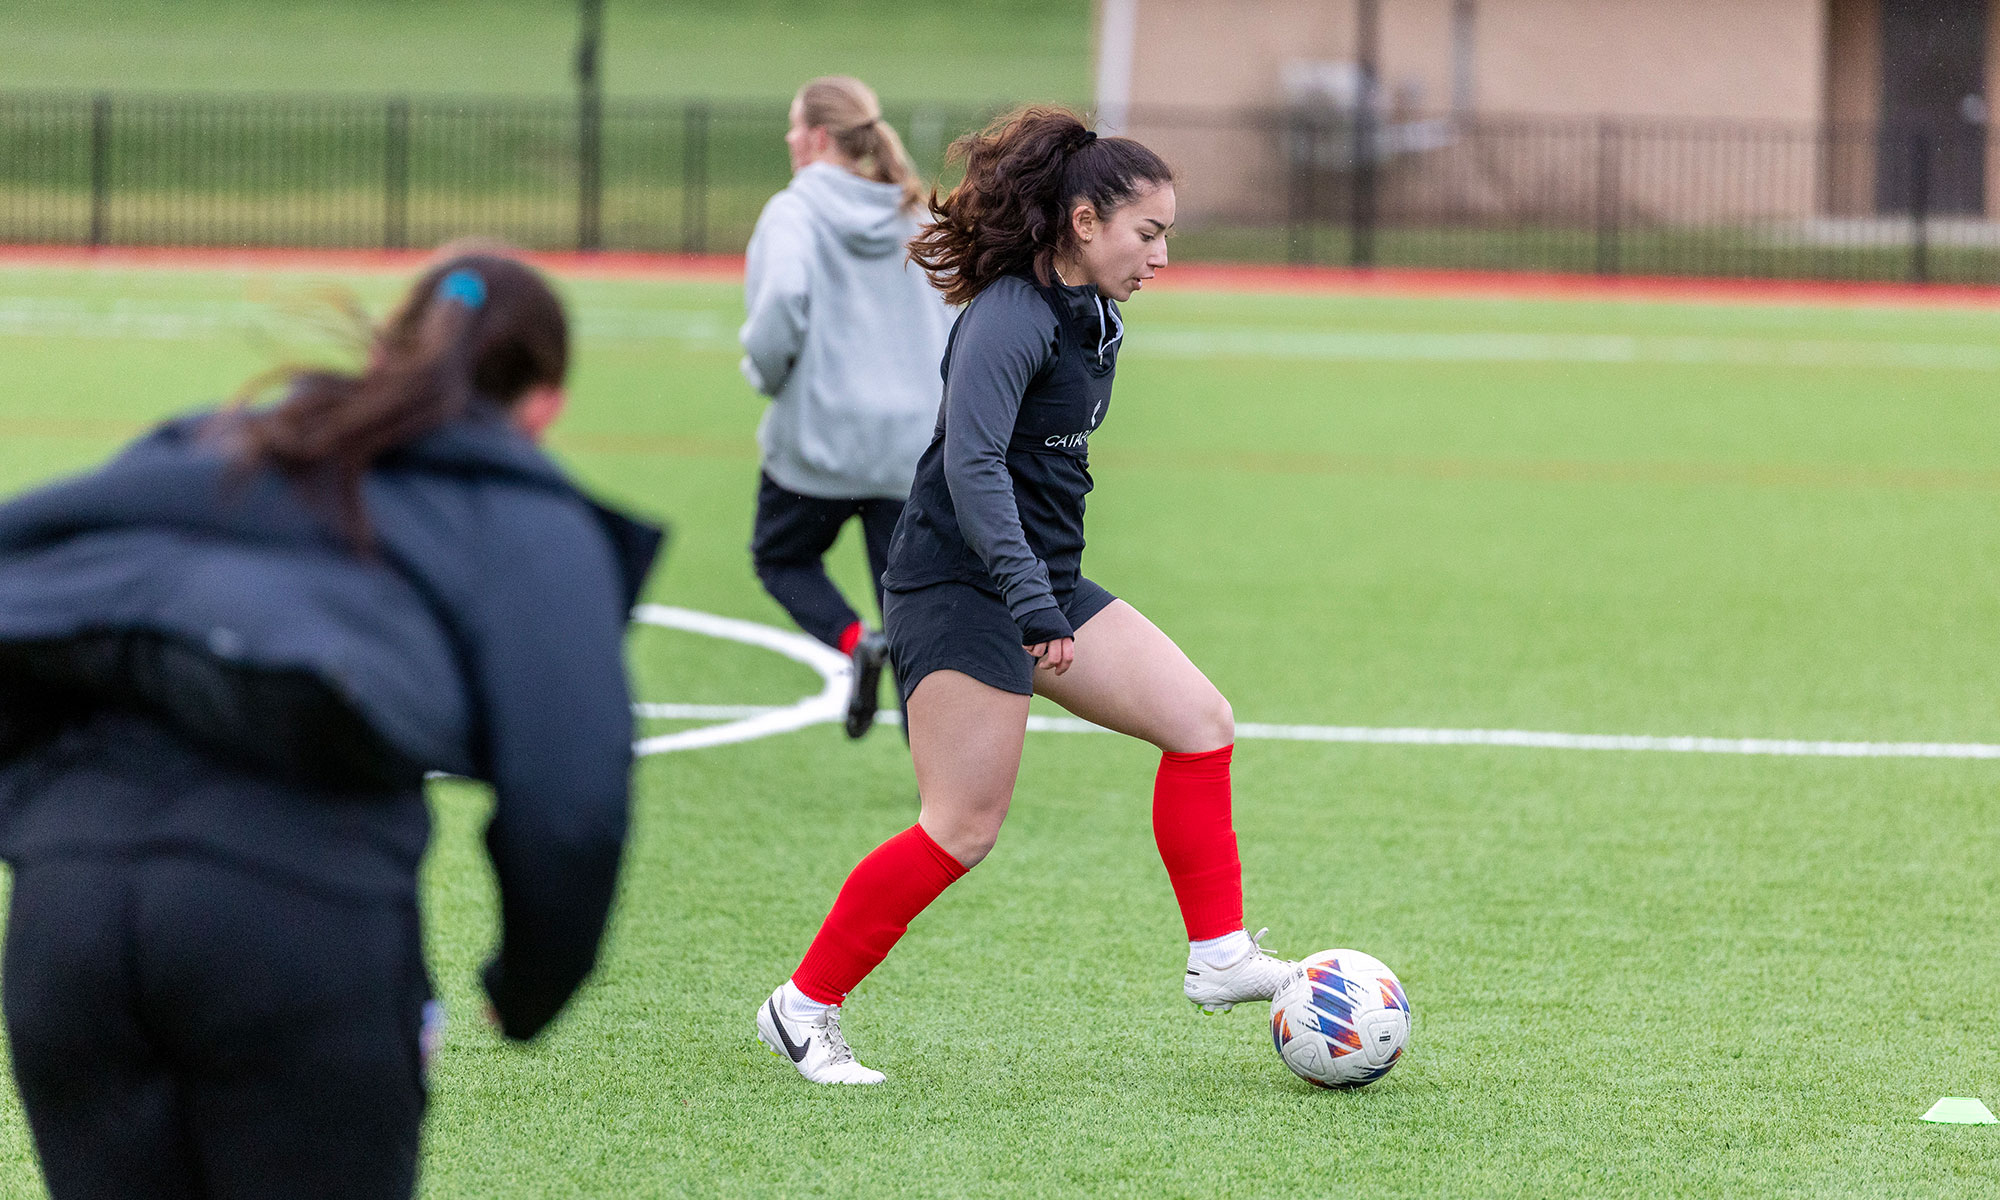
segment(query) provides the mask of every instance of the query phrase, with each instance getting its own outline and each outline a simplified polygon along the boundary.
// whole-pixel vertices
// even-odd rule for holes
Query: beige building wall
[[[1283,61],[1301,58],[1344,58],[1353,55],[1347,36],[1353,21],[1349,3],[1317,3],[1301,0],[1131,0],[1136,6],[1131,79],[1131,102],[1136,108],[1247,108],[1281,103],[1280,72]]]
[[[1566,115],[1815,121],[1825,104],[1826,0],[1478,0],[1473,5],[1473,108],[1482,115]],[[1282,104],[1281,64],[1296,59],[1351,60],[1356,56],[1356,1],[1350,0],[1136,0],[1136,22],[1131,99],[1134,107],[1247,107]],[[1381,74],[1392,95],[1413,88],[1431,113],[1446,111],[1452,91],[1452,0],[1381,0]]]
[[[1824,110],[1827,121],[1841,125],[1872,125],[1879,115],[1882,90],[1881,59],[1880,0],[1828,0],[1826,47],[1827,62]]]
[[[1828,0],[1824,117],[1830,127],[1826,161],[1826,208],[1830,215],[1855,216],[1874,213],[1875,206],[1876,125],[1882,104],[1880,0]]]
[[[1992,144],[1995,120],[2000,118],[2000,5],[1989,0],[1987,22],[1985,95],[1988,105],[1988,144],[1986,157],[1985,214],[1988,219],[2000,219],[2000,154],[1995,153]]]
[[[1606,117],[1639,127],[1648,120],[1766,120],[1803,128],[1825,119],[1835,102],[1856,112],[1879,102],[1879,81],[1866,77],[1876,61],[1870,0],[1477,0],[1471,7],[1470,113],[1478,117],[1577,118],[1575,131],[1480,153],[1462,145],[1404,157],[1384,169],[1385,208],[1424,195],[1464,216],[1532,209],[1570,221],[1613,203],[1639,221],[1709,220],[1812,213],[1835,175],[1809,144],[1785,150],[1779,184],[1730,211],[1692,211],[1713,189],[1690,188],[1667,148],[1615,129],[1608,148],[1598,122]],[[1284,64],[1296,60],[1354,61],[1357,0],[1129,0],[1136,8],[1129,98],[1132,133],[1156,145],[1180,169],[1183,218],[1197,223],[1210,216],[1278,218],[1301,200],[1288,183],[1299,147],[1262,125],[1189,122],[1192,114],[1282,107]],[[1453,0],[1381,0],[1378,51],[1383,92],[1400,117],[1449,113],[1454,86]],[[1844,164],[1837,176],[1856,206],[1872,201],[1872,159],[1865,154]],[[1854,60],[1834,88],[1834,25],[1842,23],[1841,52]],[[1332,216],[1343,201],[1320,193],[1315,207]],[[1328,187],[1340,187],[1338,171],[1328,173]]]
[[[1824,91],[1825,0],[1483,0],[1478,5],[1478,110],[1483,113],[1732,119],[1810,122],[1820,118]]]

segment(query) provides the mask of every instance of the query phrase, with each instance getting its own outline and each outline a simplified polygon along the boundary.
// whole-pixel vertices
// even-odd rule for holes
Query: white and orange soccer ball
[[[1379,960],[1357,951],[1335,948],[1306,957],[1271,1000],[1272,1037],[1279,1057],[1292,1071],[1310,1083],[1327,1088],[1358,1088],[1381,1078],[1397,1063],[1408,1041],[1412,1016],[1405,991],[1394,973]]]

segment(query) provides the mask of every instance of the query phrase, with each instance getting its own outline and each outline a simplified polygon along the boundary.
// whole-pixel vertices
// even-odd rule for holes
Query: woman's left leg
[[[754,570],[764,587],[806,633],[848,655],[864,632],[858,615],[829,577],[823,562],[847,520],[855,514],[857,501],[821,499],[790,492],[766,476],[761,477],[751,547]]]
[[[146,936],[137,954],[152,966],[143,978],[152,999],[149,1023],[188,1075],[188,1129],[200,1146],[207,1195],[405,1199],[415,1191],[422,1125],[428,1097],[427,1054],[441,1031],[423,961],[419,921],[413,902],[345,900],[300,889],[220,862],[162,857],[141,864],[133,917]]]
[[[800,965],[757,1013],[758,1036],[774,1053],[787,1057],[807,1080],[830,1084],[883,1083],[884,1075],[857,1062],[838,1026],[839,1011],[848,993],[884,959],[917,916],[991,850],[1007,811],[1020,763],[1029,695],[988,684],[954,668],[926,673],[910,694],[911,750],[923,801],[919,822],[877,847],[852,870]],[[972,607],[1005,628],[999,649],[1016,653],[1024,687],[1027,658],[1015,648],[1011,621],[999,602],[979,597]]]
[[[190,1132],[189,1099],[183,1082],[140,1018],[140,992],[132,968],[131,896],[136,868],[126,860],[81,857],[16,864],[4,954],[4,1006],[13,1071],[49,1194],[57,1200],[98,1196],[142,1196],[178,1200],[204,1195],[199,1148]]]
[[[52,1196],[410,1197],[414,1190],[426,1096],[424,1053],[429,992],[414,909],[392,902],[339,901],[205,859],[155,856],[138,859],[52,859],[18,871],[7,933],[4,992],[14,1067]]]
[[[886,636],[883,632],[865,633],[853,653],[855,673],[847,711],[847,731],[852,738],[862,736],[873,723],[879,700],[880,672],[889,665]],[[857,503],[878,613],[883,611],[884,593],[881,582],[887,570],[889,548],[904,507],[904,500],[889,498],[869,498]],[[902,730],[907,742],[909,733],[906,721]],[[900,696],[900,686],[891,688]]]
[[[1232,821],[1230,766],[1234,737],[1233,713],[1226,699],[1168,636],[1125,601],[1113,601],[1076,630],[1074,662],[1063,675],[1036,671],[1036,690],[1081,718],[1152,743],[1163,752],[1154,790],[1153,819],[1156,842],[1179,904],[1191,947],[1184,993],[1207,1012],[1226,1011],[1238,1001],[1269,998],[1293,964],[1263,953],[1244,929],[1240,858]]]

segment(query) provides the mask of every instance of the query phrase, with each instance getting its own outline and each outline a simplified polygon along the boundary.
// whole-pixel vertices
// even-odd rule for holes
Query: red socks
[[[856,621],[850,623],[842,632],[839,637],[838,648],[842,654],[851,655],[864,633],[864,628],[861,622]]]
[[[878,846],[851,871],[822,927],[791,980],[803,994],[820,1003],[836,1004],[878,965],[907,930],[908,923],[968,870],[918,826],[914,825]]]
[[[852,870],[792,981],[807,996],[820,1003],[837,1004],[882,961],[907,929],[910,922],[967,870],[919,826],[912,826],[877,847]],[[1184,918],[1189,940],[1197,942],[1243,930],[1241,867],[1231,819],[1230,765],[1233,746],[1198,754],[1163,753],[1156,781],[1153,814],[1156,840]]]
[[[1156,841],[1183,915],[1189,941],[1207,940],[1244,929],[1240,858],[1231,819],[1230,765],[1233,745],[1205,753],[1163,753],[1156,779],[1153,814]]]

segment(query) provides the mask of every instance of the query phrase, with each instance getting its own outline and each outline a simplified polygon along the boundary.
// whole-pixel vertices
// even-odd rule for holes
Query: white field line
[[[1512,747],[1517,748],[1802,757],[1932,759],[2000,759],[2000,743],[1873,742],[1685,736],[1586,734],[1539,731],[1238,723],[1237,740],[1273,740],[1361,744]],[[812,667],[823,679],[822,691],[787,706],[636,702],[634,714],[644,719],[720,721],[724,723],[640,740],[634,747],[639,756],[747,741],[842,719],[848,687],[849,659],[805,635],[760,624],[682,609],[647,604],[634,611],[637,622],[736,641],[769,649]],[[1112,731],[1079,718],[1034,715],[1027,718],[1028,731],[1054,733],[1106,733]],[[898,724],[899,714],[887,710],[877,717],[881,723]]]
[[[1845,369],[1876,368],[2000,372],[2000,345],[1973,343],[1927,343],[1869,339],[1829,339],[1475,331],[1282,330],[1157,325],[1133,330],[1134,353],[1180,359],[1238,357],[1268,360],[1619,365],[1707,365]],[[240,301],[174,301],[137,298],[95,301],[25,296],[0,296],[0,336],[62,336],[87,338],[185,340],[247,334],[314,336],[310,320],[282,305]],[[588,341],[669,341],[695,347],[734,350],[733,322],[722,313],[702,310],[580,306],[573,311],[579,338]]]
[[[1134,333],[1135,351],[1175,358],[1235,357],[1321,361],[1548,363],[1591,365],[1704,365],[2000,371],[2000,348],[1993,345],[1888,341],[1606,334],[1558,334],[1507,332],[1350,331],[1142,328]]]
[[[784,706],[662,703],[637,702],[632,705],[635,714],[643,719],[690,721],[697,720],[735,720],[762,715],[781,710]]]
[[[822,690],[791,705],[752,712],[733,711],[725,716],[725,723],[675,733],[643,738],[635,744],[635,753],[641,756],[758,739],[841,718],[845,707],[849,666],[848,658],[806,636],[752,622],[662,605],[643,605],[634,610],[633,619],[639,623],[680,630],[766,648],[811,667],[824,680]]]
[[[2000,759],[2000,745],[1971,743],[1870,742],[1689,736],[1579,734],[1543,731],[1246,724],[1237,725],[1238,738],[1409,745],[1482,746],[1611,751],[1634,751],[1794,757]]]

